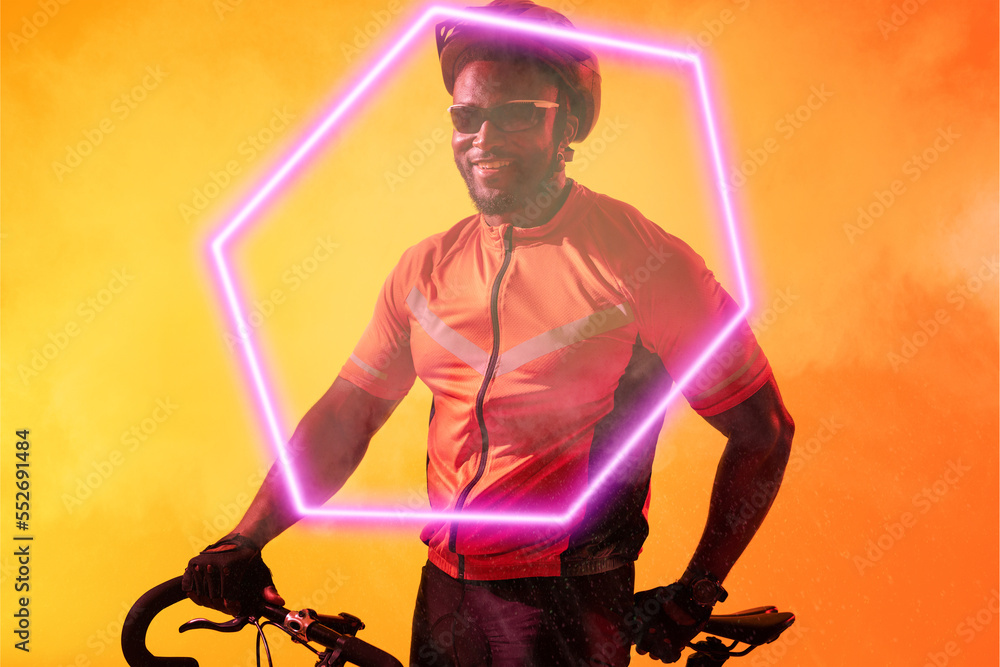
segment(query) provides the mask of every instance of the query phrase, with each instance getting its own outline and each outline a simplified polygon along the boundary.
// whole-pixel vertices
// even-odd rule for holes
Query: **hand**
[[[702,630],[711,613],[711,607],[703,608],[694,603],[686,586],[679,583],[636,593],[634,599],[635,603],[634,614],[630,621],[637,653],[641,655],[648,653],[653,658],[666,663],[672,663],[680,660],[682,648]]]
[[[237,533],[226,537],[207,548],[189,562],[182,579],[182,588],[196,604],[212,608],[235,616],[250,615],[264,602],[283,606],[284,601],[275,589],[270,571],[262,560],[260,548],[251,540]]]

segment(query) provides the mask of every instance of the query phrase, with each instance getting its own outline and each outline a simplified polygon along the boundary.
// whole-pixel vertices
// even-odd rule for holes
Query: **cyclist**
[[[433,393],[428,440],[427,484],[432,509],[454,513],[563,512],[585,493],[670,387],[673,378],[681,377],[738,309],[696,253],[627,204],[589,190],[564,174],[573,149],[593,128],[600,109],[600,76],[596,56],[581,45],[487,28],[476,22],[445,22],[436,31],[445,88],[453,95],[453,157],[479,213],[407,250],[383,286],[371,323],[330,388],[303,417],[289,443],[305,498],[312,506],[324,502],[341,487],[362,459],[370,440],[419,376]],[[675,584],[634,594],[634,563],[645,538],[653,453],[663,413],[565,524],[432,521],[420,533],[429,553],[417,594],[410,659],[412,665],[626,665],[632,644],[662,661],[675,661],[725,593],[721,584],[769,510],[787,461],[793,428],[765,356],[745,323],[741,323],[682,391],[693,408],[728,438],[714,481],[707,525],[686,571]],[[299,519],[276,464],[234,532],[192,559],[185,573],[185,589],[195,602],[236,614],[256,597],[281,602],[259,553],[264,545]],[[573,28],[563,15],[524,0],[497,0],[478,10]]]

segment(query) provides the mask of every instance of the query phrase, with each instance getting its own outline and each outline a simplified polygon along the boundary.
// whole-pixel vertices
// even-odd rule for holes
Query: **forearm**
[[[378,399],[380,404],[375,406],[345,381],[338,379],[329,390],[302,418],[288,444],[286,453],[303,505],[313,507],[322,505],[345,484],[364,456],[371,438],[387,417],[394,404]],[[234,530],[262,546],[298,521],[302,516],[296,505],[288,480],[289,475],[280,460],[273,464],[260,489],[242,519]]]
[[[721,581],[726,577],[757,531],[773,502],[781,482],[790,451],[791,426],[780,429],[761,443],[759,435],[737,434],[731,436],[719,463],[712,492],[708,518],[704,532],[688,568],[689,573],[696,574],[710,573]]]
[[[241,520],[231,533],[238,533],[248,538],[261,547],[296,522],[300,517],[292,502],[280,461],[275,461],[256,495]]]

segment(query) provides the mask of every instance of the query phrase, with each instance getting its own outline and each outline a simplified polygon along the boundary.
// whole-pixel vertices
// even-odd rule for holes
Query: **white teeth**
[[[512,162],[508,160],[498,160],[500,161],[484,162],[477,163],[477,166],[484,169],[496,169],[507,166]]]

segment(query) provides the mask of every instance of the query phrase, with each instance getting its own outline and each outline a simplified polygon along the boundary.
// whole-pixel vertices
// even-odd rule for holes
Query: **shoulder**
[[[625,264],[643,264],[650,261],[655,263],[671,259],[687,264],[692,262],[696,264],[703,263],[700,256],[685,242],[648,218],[633,205],[610,196],[592,191],[581,185],[581,196],[590,201],[586,214],[588,231],[606,252],[609,258]]]
[[[392,273],[401,276],[415,276],[428,273],[444,259],[456,249],[464,247],[475,232],[479,218],[478,214],[463,219],[448,229],[425,238],[404,251]]]

